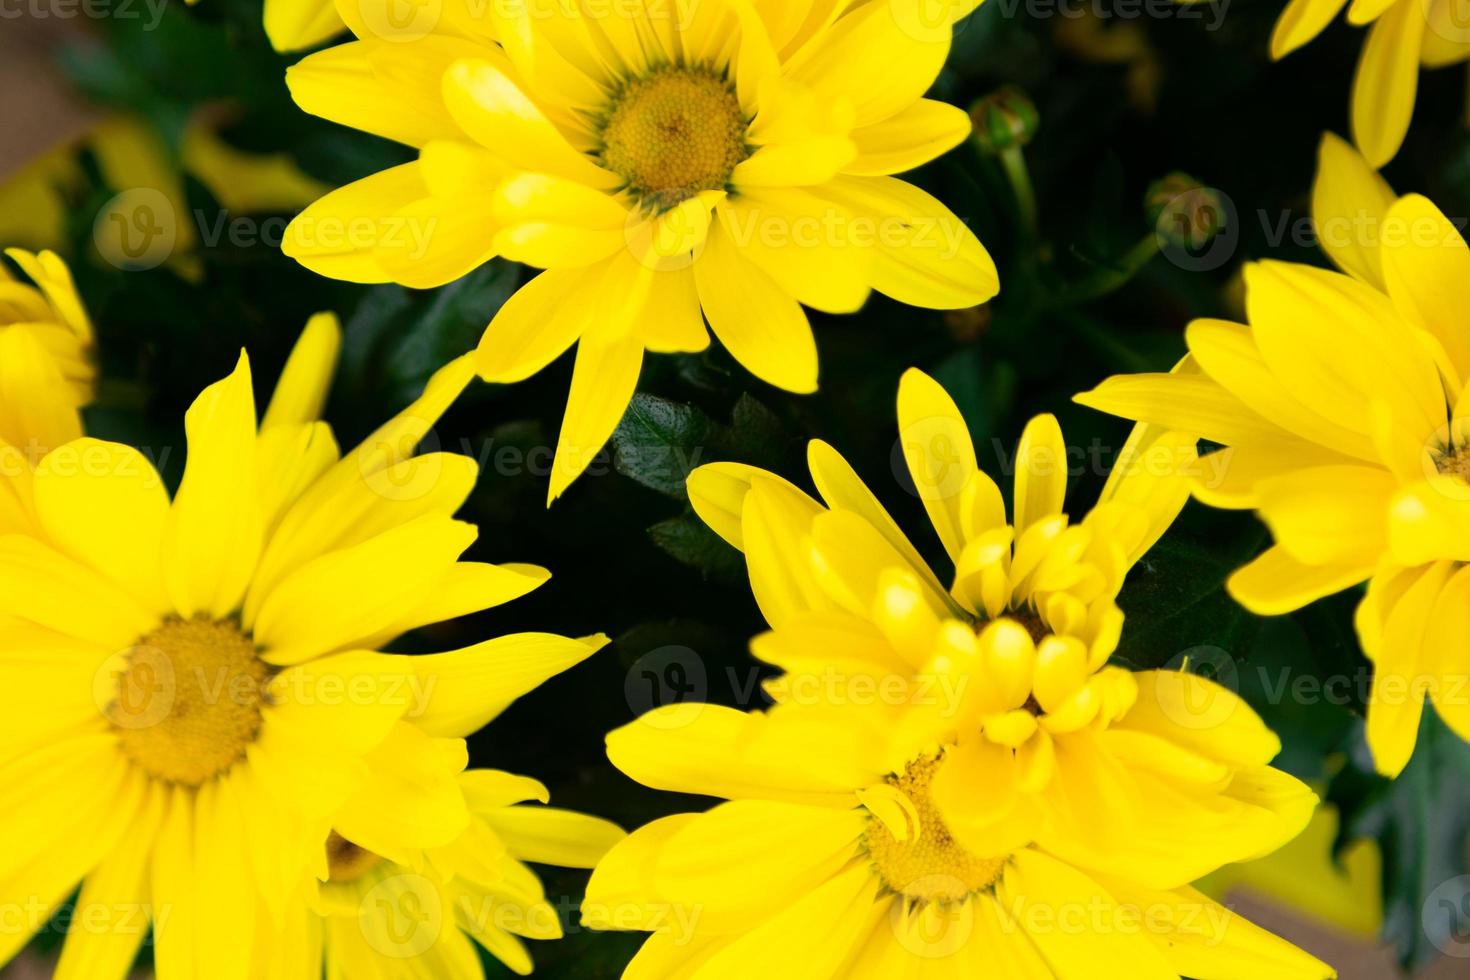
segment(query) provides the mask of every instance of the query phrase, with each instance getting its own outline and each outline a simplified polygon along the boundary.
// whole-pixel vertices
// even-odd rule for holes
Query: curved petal
[[[762,380],[790,391],[804,394],[817,390],[817,350],[809,322],[796,299],[787,294],[772,278],[741,256],[738,245],[722,220],[711,227],[704,253],[695,261],[694,272],[703,311],[715,334],[740,363]]]
[[[1407,133],[1416,98],[1421,49],[1425,28],[1420,0],[1397,0],[1396,4],[1378,19],[1369,30],[1354,82],[1352,114],[1352,127],[1355,139],[1369,165],[1376,168],[1386,165],[1397,153]]]

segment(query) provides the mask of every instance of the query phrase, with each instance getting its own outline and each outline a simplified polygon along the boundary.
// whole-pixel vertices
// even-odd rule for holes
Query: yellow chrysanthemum
[[[624,974],[625,980],[702,979],[754,976],[827,980],[1005,977],[1020,980],[1179,980],[1180,975],[1225,980],[1325,980],[1332,969],[1193,890],[1184,878],[1151,874],[1152,868],[1109,870],[1061,856],[1039,844],[978,848],[955,833],[937,798],[953,746],[897,758],[884,729],[859,723],[876,715],[824,708],[780,706],[765,714],[686,704],[661,709],[608,736],[608,755],[619,768],[650,787],[729,799],[706,813],[673,815],[638,830],[611,851],[594,872],[582,913],[586,926],[653,932]],[[1201,739],[1154,756],[1153,765],[1187,771],[1181,782],[1228,783],[1234,758],[1203,755]],[[1074,798],[1078,811],[1101,803],[1115,790],[1112,772],[1100,771]],[[1176,844],[1199,858],[1215,852],[1213,831],[1197,827]],[[1138,729],[1110,736],[1152,755],[1151,734]],[[1237,791],[1266,800],[1274,790],[1247,778]],[[1272,847],[1295,831],[1283,821]],[[993,787],[982,781],[972,787],[981,798]]]
[[[124,977],[152,920],[157,968],[162,979],[247,977],[257,922],[284,921],[313,877],[328,877],[326,842],[331,829],[377,853],[452,845],[474,823],[457,778],[467,761],[463,738],[542,680],[590,656],[604,641],[520,633],[437,656],[403,656],[371,652],[405,631],[493,606],[537,588],[548,576],[538,567],[460,562],[477,529],[452,518],[476,480],[474,461],[447,453],[414,454],[416,445],[473,376],[469,357],[457,359],[432,378],[420,399],[340,459],[330,428],[317,420],[340,342],[336,321],[322,315],[304,332],[262,421],[257,422],[249,361],[203,392],[185,416],[189,455],[173,500],[144,454],[121,445],[80,438],[54,449],[31,471],[5,475],[26,507],[30,532],[0,536],[0,661],[8,681],[0,701],[0,823],[10,844],[0,862],[0,895],[12,911],[0,924],[0,962],[7,961],[82,883],[57,977],[99,980]]]
[[[1281,746],[1243,701],[1201,677],[1173,672],[1132,672],[1108,665],[1124,623],[1115,601],[1126,573],[1171,523],[1189,494],[1179,470],[1194,460],[1189,438],[1141,427],[1125,449],[1099,504],[1074,526],[1063,510],[1069,454],[1054,418],[1044,415],[1028,425],[1015,457],[1014,520],[1008,524],[999,487],[978,467],[967,427],[944,389],[921,372],[910,369],[899,388],[900,440],[911,476],[956,571],[947,589],[841,455],[822,442],[812,442],[808,462],[825,507],[774,474],[739,464],[711,464],[692,473],[688,490],[695,509],[711,527],[744,552],[755,597],[772,630],[752,643],[755,655],[785,671],[769,688],[780,703],[846,706],[882,713],[902,731],[891,766],[943,745],[930,796],[950,833],[972,851],[993,856],[1036,842],[1068,860],[1144,880],[1187,883],[1224,863],[1264,854],[1302,828],[1316,799],[1307,787],[1267,766]]]
[[[230,146],[219,135],[220,126],[231,116],[228,103],[207,105],[189,118],[176,155],[152,124],[141,118],[121,114],[107,117],[80,136],[57,146],[0,184],[0,239],[35,249],[67,249],[67,216],[86,181],[76,157],[84,150],[93,156],[104,185],[117,193],[94,219],[94,241],[103,258],[125,268],[164,260],[181,275],[193,280],[203,273],[197,253],[199,221],[187,204],[182,174],[188,173],[204,184],[226,210],[237,213],[298,210],[327,191],[326,186],[302,173],[286,155],[249,153]]]
[[[49,251],[35,254],[12,248],[6,253],[30,279],[29,283],[12,276],[0,262],[0,483],[20,468],[32,465],[49,451],[82,435],[81,409],[93,399],[96,370],[93,361],[93,328],[65,262]],[[0,532],[20,525],[21,517],[13,511],[23,502],[0,485]]]
[[[577,343],[576,365],[549,489],[553,500],[580,474],[613,431],[635,388],[644,352],[699,351],[709,344],[705,321],[740,363],[767,382],[800,393],[816,389],[816,346],[802,305],[834,314],[855,311],[874,289],[908,304],[936,308],[971,308],[996,294],[994,263],[968,228],[935,198],[893,177],[933,159],[964,140],[971,126],[963,110],[924,98],[949,54],[952,20],[973,8],[973,2],[932,5],[918,0],[679,0],[665,4],[491,4],[483,17],[453,1],[392,36],[346,3],[339,7],[360,40],[313,55],[291,70],[287,82],[306,111],[420,148],[420,159],[337,190],[300,214],[287,232],[284,250],[318,273],[341,279],[432,287],[457,278],[498,254],[546,270],[508,301],[489,326],[479,351],[478,370],[489,381],[525,380]]]
[[[1408,131],[1415,104],[1420,67],[1437,69],[1470,59],[1470,34],[1457,11],[1455,0],[1351,0],[1290,0],[1278,21],[1271,42],[1272,57],[1280,59],[1314,39],[1347,7],[1347,19],[1353,26],[1370,26],[1354,79],[1351,122],[1355,141],[1373,168],[1384,166],[1397,154]]]
[[[472,939],[520,976],[531,973],[532,960],[520,937],[546,941],[563,935],[558,911],[547,902],[541,884],[526,862],[590,869],[625,833],[607,820],[524,802],[549,800],[546,788],[535,780],[500,771],[472,770],[459,775],[459,787],[473,817],[468,829],[452,844],[426,852],[408,849],[387,857],[366,849],[334,832],[327,844],[329,873],[311,904],[315,910],[292,918],[282,932],[264,935],[258,948],[269,950],[257,972],[260,980],[318,980],[322,977],[391,977],[395,980],[481,980],[485,974]]]
[[[1463,319],[1470,288],[1470,251],[1454,226],[1422,195],[1398,198],[1354,150],[1330,135],[1324,141],[1313,206],[1320,241],[1345,274],[1279,261],[1246,267],[1248,325],[1210,320],[1192,322],[1186,334],[1191,356],[1172,374],[1116,376],[1076,400],[1110,413],[1164,424],[1221,444],[1222,479],[1194,487],[1197,497],[1215,506],[1256,509],[1274,533],[1276,545],[1228,580],[1230,594],[1258,615],[1282,614],[1371,578],[1367,596],[1357,611],[1357,634],[1376,668],[1367,733],[1380,771],[1396,776],[1413,753],[1426,695],[1453,730],[1470,739],[1470,712],[1463,642],[1470,625],[1470,497],[1466,385],[1470,377],[1470,333]]]

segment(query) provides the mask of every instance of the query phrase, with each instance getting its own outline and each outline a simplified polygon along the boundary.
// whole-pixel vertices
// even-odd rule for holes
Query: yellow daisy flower
[[[11,248],[5,253],[23,270],[30,283],[15,277],[0,262],[0,456],[5,476],[20,466],[31,466],[50,450],[82,435],[81,409],[93,399],[96,372],[93,362],[93,328],[65,262],[51,251],[37,254]],[[21,501],[0,491],[0,530],[21,526],[14,509]]]
[[[676,977],[698,980],[742,976],[802,977],[806,980],[914,977],[954,978],[1002,977],[1020,980],[1177,980],[1181,976],[1229,980],[1321,980],[1335,976],[1331,968],[1196,892],[1182,877],[1154,874],[1150,868],[1102,870],[1035,845],[1016,845],[996,839],[988,848],[957,836],[936,799],[952,746],[898,757],[883,729],[857,723],[873,715],[783,705],[764,715],[713,706],[671,705],[609,735],[608,755],[622,771],[652,787],[728,799],[706,813],[674,815],[637,830],[603,859],[590,881],[582,919],[589,927],[652,932],[623,976],[628,980]],[[1226,782],[1236,756],[1228,740],[1210,745],[1198,739],[1154,758],[1159,772],[1178,766],[1182,782]],[[1227,860],[1210,830],[1196,829],[1179,842],[1200,862]],[[1099,773],[1074,802],[1079,811],[1099,803],[1114,790],[1110,773]],[[1151,722],[1110,735],[1149,753]],[[1256,738],[1265,730],[1254,720],[1239,728]],[[1283,825],[1272,847],[1295,832]],[[695,719],[678,714],[699,706]]]
[[[1372,578],[1356,619],[1360,640],[1377,667],[1369,704],[1368,737],[1381,772],[1399,774],[1413,752],[1426,695],[1453,730],[1470,739],[1470,709],[1460,648],[1470,622],[1470,514],[1466,381],[1470,379],[1470,332],[1463,326],[1470,253],[1459,233],[1430,201],[1415,194],[1396,199],[1387,184],[1345,142],[1324,138],[1313,206],[1321,243],[1343,273],[1283,262],[1252,263],[1245,271],[1247,325],[1211,320],[1194,321],[1185,334],[1191,354],[1174,373],[1113,377],[1076,400],[1103,411],[1171,426],[1228,447],[1217,452],[1223,479],[1195,486],[1196,497],[1215,506],[1257,510],[1274,534],[1275,545],[1228,580],[1229,592],[1248,609],[1262,615],[1282,614]]]
[[[14,480],[29,511],[32,533],[0,535],[0,663],[9,682],[0,698],[0,824],[11,843],[0,863],[0,900],[24,913],[0,920],[0,963],[10,959],[81,884],[57,977],[123,978],[152,920],[159,977],[247,977],[255,925],[262,916],[282,921],[307,882],[330,871],[323,844],[333,827],[379,852],[450,845],[473,823],[456,775],[467,762],[463,738],[538,682],[586,658],[605,641],[520,633],[441,655],[408,657],[370,652],[403,632],[509,601],[546,581],[543,569],[458,561],[477,529],[452,518],[476,479],[474,462],[448,453],[415,454],[415,447],[473,376],[468,355],[439,371],[416,402],[344,457],[318,415],[340,342],[336,319],[321,315],[307,327],[259,424],[248,357],[227,378],[205,389],[185,416],[189,455],[172,501],[153,465],[136,449],[91,439],[68,441]]]
[[[971,127],[964,111],[923,97],[946,61],[954,20],[975,4],[861,0],[680,0],[664,4],[490,5],[484,18],[453,3],[394,37],[345,3],[339,9],[361,40],[312,55],[287,74],[293,96],[309,112],[420,148],[418,160],[343,187],[304,211],[289,227],[283,250],[323,276],[425,288],[449,282],[498,254],[546,270],[507,302],[486,330],[476,366],[486,380],[507,383],[527,379],[577,343],[576,364],[551,479],[550,498],[558,497],[605,444],[633,393],[645,352],[702,351],[709,342],[705,321],[739,362],[770,384],[800,393],[816,390],[818,354],[803,305],[834,314],[856,311],[874,290],[918,307],[967,308],[986,301],[999,289],[994,264],[972,232],[934,197],[892,176],[928,162],[964,140]]]
[[[535,780],[501,771],[473,770],[459,775],[459,785],[473,818],[459,839],[431,852],[411,851],[389,858],[359,846],[335,831],[328,840],[329,877],[320,886],[311,911],[291,919],[287,930],[264,939],[260,948],[270,950],[258,972],[261,980],[317,980],[321,977],[391,977],[405,980],[479,980],[485,976],[472,939],[520,976],[532,972],[531,956],[518,937],[549,941],[563,935],[558,911],[548,903],[539,880],[523,861],[590,869],[625,833],[606,820],[524,802],[549,800],[547,789]]]
[[[1290,0],[1278,21],[1271,42],[1272,57],[1279,60],[1314,39],[1347,7],[1347,21],[1357,27],[1370,25],[1353,84],[1351,124],[1355,142],[1373,168],[1385,166],[1397,154],[1408,131],[1415,104],[1420,69],[1451,66],[1470,58],[1470,37],[1453,0],[1351,0]]]
[[[1201,677],[1175,672],[1132,672],[1108,663],[1121,635],[1124,618],[1115,601],[1127,571],[1168,527],[1189,495],[1179,470],[1194,460],[1191,438],[1139,427],[1096,507],[1074,525],[1063,509],[1070,456],[1054,417],[1041,415],[1028,426],[1015,456],[1014,520],[1008,524],[999,487],[978,467],[969,433],[954,403],[936,382],[912,368],[902,379],[898,402],[900,441],[910,474],[956,572],[947,589],[843,457],[820,440],[809,446],[810,472],[826,506],[775,475],[741,464],[715,463],[692,473],[688,489],[696,512],[725,539],[744,551],[755,598],[772,630],[752,643],[754,655],[785,671],[768,689],[780,703],[809,706],[838,704],[883,713],[902,729],[901,760],[945,745],[932,775],[931,800],[955,840],[978,853],[996,855],[1037,841],[1065,859],[1113,872],[1187,883],[1221,864],[1264,854],[1305,826],[1316,799],[1307,787],[1267,766],[1281,745],[1240,699]],[[1189,843],[1203,833],[1212,839],[1208,849]],[[1193,758],[1188,768],[1165,759]]]

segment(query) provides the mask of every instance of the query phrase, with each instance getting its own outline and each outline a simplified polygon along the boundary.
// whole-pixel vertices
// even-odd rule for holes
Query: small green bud
[[[997,154],[1029,144],[1039,126],[1039,116],[1036,108],[1027,95],[1017,87],[1008,85],[976,101],[970,109],[974,141],[981,151],[988,154]]]
[[[1203,185],[1196,179],[1181,172],[1175,172],[1151,183],[1144,198],[1148,220],[1163,243],[1192,251],[1202,248],[1225,230],[1227,212],[1219,192]]]

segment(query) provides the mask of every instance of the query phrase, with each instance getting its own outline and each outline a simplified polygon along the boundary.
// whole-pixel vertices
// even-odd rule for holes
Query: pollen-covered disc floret
[[[603,165],[623,177],[629,191],[646,211],[665,211],[705,190],[724,190],[736,166],[750,154],[745,141],[747,122],[734,89],[724,75],[710,69],[672,66],[658,67],[644,76],[627,81],[610,99],[601,133]]]
[[[1005,869],[1005,858],[978,858],[956,841],[944,823],[930,796],[930,785],[939,767],[941,756],[929,756],[910,761],[903,773],[890,777],[889,784],[900,792],[913,805],[905,839],[900,839],[886,823],[876,817],[871,818],[862,842],[878,875],[889,890],[920,902],[956,902],[993,887]]]
[[[118,674],[115,697],[108,707],[108,718],[118,735],[123,752],[149,775],[166,782],[196,788],[237,763],[259,734],[270,669],[258,656],[254,643],[233,620],[172,619],[139,640],[127,656],[127,667]]]
[[[1439,473],[1458,477],[1470,484],[1470,446],[1450,446],[1434,457],[1435,466]]]
[[[330,882],[337,883],[353,882],[362,878],[385,861],[381,856],[350,841],[334,831],[329,834],[326,845]]]

